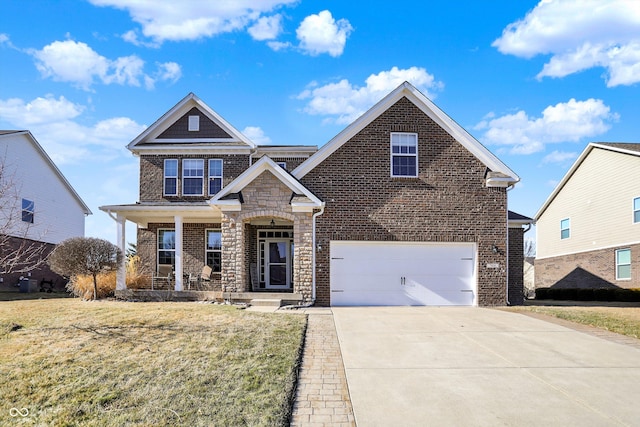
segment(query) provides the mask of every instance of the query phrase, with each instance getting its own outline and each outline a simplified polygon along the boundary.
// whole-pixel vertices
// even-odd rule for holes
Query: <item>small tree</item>
[[[48,261],[51,269],[59,274],[68,276],[83,275],[92,275],[94,288],[93,299],[97,299],[97,275],[101,273],[116,270],[122,261],[123,257],[122,251],[118,247],[107,240],[96,238],[90,238],[80,237],[68,239],[59,244],[50,255]]]

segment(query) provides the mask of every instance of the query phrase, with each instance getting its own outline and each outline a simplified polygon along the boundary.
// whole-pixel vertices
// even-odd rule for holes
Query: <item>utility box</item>
[[[20,293],[28,293],[30,290],[30,280],[27,278],[23,278],[19,280],[19,289]]]

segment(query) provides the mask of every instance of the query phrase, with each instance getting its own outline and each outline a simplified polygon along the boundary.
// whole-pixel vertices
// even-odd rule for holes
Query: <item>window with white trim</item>
[[[622,249],[620,250],[616,250],[616,280],[631,280],[631,249]]]
[[[22,198],[22,221],[33,224],[34,222],[34,202],[30,200]]]
[[[638,197],[633,199],[633,222],[636,223],[640,223],[640,197]]]
[[[209,159],[208,164],[209,183],[208,186],[209,195],[214,195],[219,192],[222,188],[223,168],[223,161],[220,159]]]
[[[418,177],[418,142],[416,133],[391,133],[391,177]]]
[[[192,132],[197,131],[199,131],[200,117],[201,116],[195,115],[190,115],[192,116],[188,116],[188,131]]]
[[[221,234],[221,229],[211,229],[206,231],[206,246],[205,253],[206,265],[212,268],[212,272],[221,272],[221,255],[222,251]]]
[[[567,218],[560,221],[561,236],[561,239],[568,239],[570,236],[570,220],[571,219]]]
[[[175,241],[176,235],[174,229],[159,229],[157,234],[158,238],[158,243],[157,247],[158,253],[158,265],[170,265],[175,266]]]
[[[203,196],[204,167],[204,159],[183,159],[182,169],[182,195],[190,195]]]
[[[286,170],[287,168],[287,163],[285,162],[276,162],[277,165]]]
[[[178,168],[178,159],[164,159],[164,181],[163,194],[167,196],[173,196],[177,195]]]

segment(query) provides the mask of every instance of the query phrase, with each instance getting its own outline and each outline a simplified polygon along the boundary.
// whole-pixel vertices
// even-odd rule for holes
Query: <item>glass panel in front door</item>
[[[286,287],[290,285],[287,279],[287,266],[289,258],[288,247],[288,241],[273,241],[268,243],[268,254],[269,266],[268,264],[269,282],[267,287]]]

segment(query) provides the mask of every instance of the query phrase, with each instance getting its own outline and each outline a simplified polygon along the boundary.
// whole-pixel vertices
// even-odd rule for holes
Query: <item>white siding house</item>
[[[0,221],[1,233],[20,239],[28,239],[51,246],[71,237],[84,236],[85,216],[91,214],[90,210],[33,136],[29,131],[5,131],[0,131],[0,164],[2,168],[0,199]],[[12,281],[5,277],[3,282]],[[5,267],[0,272],[5,272]]]

